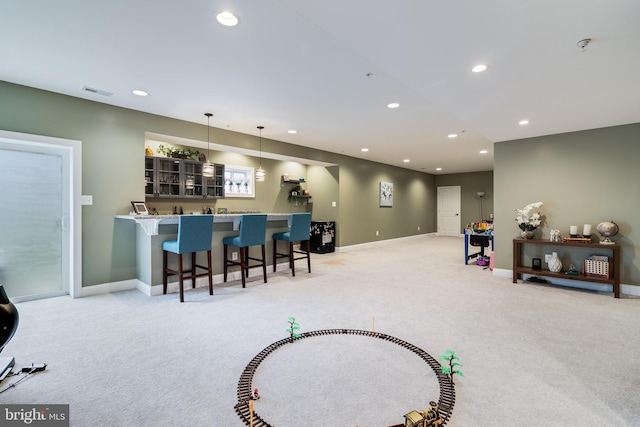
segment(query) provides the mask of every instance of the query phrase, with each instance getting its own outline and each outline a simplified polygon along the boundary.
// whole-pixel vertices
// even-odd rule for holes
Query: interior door
[[[438,215],[437,234],[443,236],[460,236],[461,232],[461,219],[460,215],[461,203],[461,186],[444,186],[437,188],[437,209]]]
[[[69,184],[70,172],[69,149],[44,144],[20,143],[0,137],[0,199],[3,205],[0,209],[0,280],[11,299],[16,301],[61,295],[69,293],[70,252],[70,188]]]

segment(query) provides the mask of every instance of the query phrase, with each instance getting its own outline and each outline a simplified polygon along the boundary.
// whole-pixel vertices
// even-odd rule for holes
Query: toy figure
[[[439,414],[437,402],[432,401],[428,403],[430,404],[429,408],[426,412],[421,410],[425,418],[425,425],[428,427],[432,427],[440,426],[443,421]]]
[[[261,398],[260,397],[258,393],[258,389],[256,387],[253,392],[252,400],[253,398],[253,400],[257,400]]]

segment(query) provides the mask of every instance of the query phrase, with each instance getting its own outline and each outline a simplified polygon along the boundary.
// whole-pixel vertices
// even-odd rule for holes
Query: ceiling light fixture
[[[139,96],[143,97],[148,96],[148,92],[141,90],[135,89],[137,90],[133,90],[132,93],[138,96]]]
[[[452,139],[458,137],[458,135],[454,133],[450,134],[449,133],[448,138],[450,138]]]
[[[441,167],[437,167],[436,170],[436,171],[440,171],[443,169]]]
[[[217,21],[221,24],[225,26],[234,26],[238,24],[238,18],[230,12],[226,11],[219,13],[216,17]]]
[[[488,152],[488,150],[480,150],[479,153],[482,154],[487,154]]]
[[[391,109],[398,108],[400,104],[398,103],[390,103],[386,106]]]
[[[410,159],[404,159],[403,162],[405,163],[409,163],[410,161]]]
[[[488,66],[485,64],[478,64],[472,68],[472,72],[477,73],[487,70]]]
[[[264,129],[264,126],[256,126],[259,130],[260,134],[259,151],[260,155],[259,160],[259,167],[256,171],[255,177],[256,181],[264,181],[266,173],[264,169],[262,169],[261,164],[261,154],[262,138],[261,134],[263,129]]]
[[[367,152],[370,150],[367,148],[361,148],[361,152]]]
[[[207,157],[206,161],[203,165],[202,170],[202,175],[205,177],[214,177],[214,166],[209,160],[210,152],[209,148],[210,140],[210,125],[209,127],[210,119],[213,114],[211,113],[207,113],[203,114],[207,117]]]
[[[297,130],[294,130],[292,129],[287,131],[289,132],[287,133],[292,134],[297,134]]]
[[[519,125],[525,125],[529,124],[529,121],[525,119],[519,121]]]

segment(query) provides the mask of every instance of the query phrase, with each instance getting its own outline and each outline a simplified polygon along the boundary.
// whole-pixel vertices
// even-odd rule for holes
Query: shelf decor
[[[382,180],[379,184],[379,207],[393,207],[393,183],[387,182],[382,182]]]
[[[559,257],[557,252],[552,252],[552,256],[548,264],[549,271],[556,273],[560,272],[562,269],[562,263]]]
[[[543,207],[543,202],[534,202],[521,209],[516,209],[516,220],[521,231],[521,237],[524,239],[532,239],[535,231],[541,224],[543,219],[539,212],[530,212],[535,208]]]

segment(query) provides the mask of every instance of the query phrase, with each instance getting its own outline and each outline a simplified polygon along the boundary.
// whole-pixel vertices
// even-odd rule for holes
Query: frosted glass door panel
[[[58,295],[63,294],[68,287],[63,285],[63,264],[68,255],[64,253],[63,236],[68,229],[67,216],[63,206],[63,163],[61,155],[46,153],[39,151],[20,151],[0,148],[0,198],[2,205],[0,209],[0,281],[4,286],[10,298]]]

